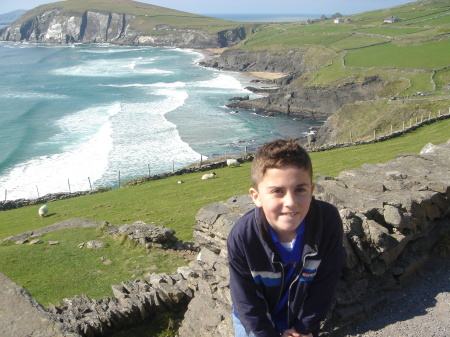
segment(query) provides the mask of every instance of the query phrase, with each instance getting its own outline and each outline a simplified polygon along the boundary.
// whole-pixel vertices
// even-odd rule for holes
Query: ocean
[[[248,95],[252,98],[259,97],[244,88],[250,85],[256,86],[247,75],[236,72],[226,72],[197,66],[203,56],[199,51],[170,48],[122,47],[110,45],[76,45],[68,46],[0,43],[0,196],[0,200],[13,200],[23,198],[35,198],[49,193],[82,191],[100,187],[117,187],[119,170],[122,181],[148,175],[148,166],[153,174],[171,171],[205,159],[254,151],[265,142],[278,137],[298,137],[319,122],[296,121],[291,115],[268,118],[252,111],[237,111],[224,107],[232,97]]]
[[[295,22],[311,20],[320,18],[322,14],[259,14],[251,14],[245,13],[241,14],[231,13],[213,13],[211,14],[204,14],[204,15],[223,19],[228,20],[240,22]]]

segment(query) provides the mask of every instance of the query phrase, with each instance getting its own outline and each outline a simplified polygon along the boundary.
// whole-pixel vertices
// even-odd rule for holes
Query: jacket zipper
[[[288,304],[287,319],[288,326],[290,329],[289,325],[290,321],[290,304],[291,300],[290,299],[291,289],[294,283],[298,280],[300,275],[302,274],[304,267],[306,263],[306,259],[309,257],[312,257],[318,255],[317,246],[315,246],[315,251],[307,254],[304,257],[302,263],[303,261],[302,267],[299,272],[289,286],[289,290],[288,301],[287,306]],[[303,302],[301,306],[302,309],[306,296],[304,296]]]
[[[277,300],[275,308],[276,307],[277,307],[279,303],[281,298],[282,292],[284,285],[284,271],[283,264],[280,262],[278,262],[274,261],[275,254],[273,252],[272,254],[272,263],[280,265],[281,269],[281,287],[279,293],[278,299]]]

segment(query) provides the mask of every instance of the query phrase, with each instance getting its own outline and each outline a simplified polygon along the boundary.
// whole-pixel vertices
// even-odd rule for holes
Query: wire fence
[[[224,166],[227,158],[248,158],[248,148],[246,145],[243,150],[244,150],[242,155],[230,155],[225,152],[223,156],[215,159],[207,159],[202,155],[200,155],[200,161],[190,165],[193,169],[186,168],[176,169],[176,161],[172,159],[171,171],[168,171],[156,174],[152,176],[151,164],[147,164],[145,174],[137,178],[132,178],[131,180],[123,181],[123,173],[120,169],[117,173],[116,185],[118,189],[128,182],[135,180],[140,181],[154,180],[172,175],[189,173],[189,171],[202,171],[216,168],[218,166]],[[87,182],[89,186],[89,190],[84,192],[91,193],[97,190],[109,190],[113,187],[99,187],[95,188],[92,183],[90,177],[87,177]],[[80,194],[71,191],[73,186],[70,179],[67,179],[67,191],[58,191],[57,194]],[[8,190],[4,189],[4,202],[8,202]],[[37,198],[41,198],[39,186],[35,185],[37,196]],[[216,163],[215,167],[211,167],[211,163]]]

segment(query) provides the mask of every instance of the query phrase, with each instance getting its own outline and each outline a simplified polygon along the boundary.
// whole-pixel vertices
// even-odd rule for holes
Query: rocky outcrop
[[[130,24],[134,17],[128,14],[106,13],[91,11],[85,11],[82,16],[63,14],[57,7],[43,12],[36,16],[20,24],[14,24],[4,30],[0,35],[0,39],[6,41],[40,43],[56,43],[60,44],[73,43],[124,43],[133,41],[137,34],[130,28]]]
[[[284,73],[288,75],[305,72],[317,69],[318,65],[312,64],[306,60],[306,56],[309,50],[308,48],[299,48],[291,51],[276,52],[265,50],[252,52],[241,49],[232,49],[226,50],[218,57],[206,59],[199,64],[201,65],[224,70],[237,71],[260,72],[273,72]],[[280,83],[285,83],[289,80],[283,79]]]
[[[7,28],[0,33],[0,40],[18,42],[45,43],[67,44],[74,43],[110,43],[128,45],[173,46],[184,48],[219,48],[236,44],[246,37],[246,30],[242,27],[226,29],[217,33],[209,33],[203,30],[198,30],[190,28],[175,28],[165,25],[164,28],[155,29],[155,34],[143,34],[132,28],[131,22],[137,17],[130,14],[87,10],[82,15],[68,14],[57,7],[43,12],[22,23],[16,23]],[[164,33],[159,32],[164,29]]]
[[[8,278],[4,274],[0,273],[0,315],[1,319],[0,330],[0,336],[28,336],[51,337],[79,337],[81,336],[70,331],[40,304],[32,298],[28,291],[19,286]]]
[[[389,307],[390,292],[399,290],[404,282],[436,252],[450,253],[448,243],[439,241],[450,232],[450,142],[437,146],[427,145],[420,154],[404,154],[384,164],[364,165],[363,169],[343,171],[337,178],[320,177],[315,192],[316,198],[331,202],[338,207],[344,226],[345,235],[343,244],[348,257],[338,288],[335,304],[323,327],[325,335],[330,335],[380,306]],[[240,196],[202,208],[197,215],[194,238],[203,247],[197,260],[190,263],[190,268],[199,275],[198,289],[190,303],[179,333],[183,337],[206,336],[232,336],[231,305],[228,282],[226,239],[235,221],[253,206],[249,196]]]
[[[92,299],[84,295],[69,299],[65,299],[56,306],[52,306],[49,311],[62,322],[65,328],[86,337],[103,336],[108,336],[117,331],[136,326],[165,312],[182,312],[193,295],[195,285],[184,279],[182,271],[174,275],[160,274],[149,275],[147,280],[142,278],[138,279],[133,282],[124,282],[119,285],[112,285],[113,296],[98,300]]]
[[[324,120],[338,110],[345,104],[370,99],[376,98],[377,94],[384,86],[384,80],[376,76],[366,78],[362,83],[352,83],[336,88],[326,88],[310,87],[306,88],[292,85],[283,87],[276,93],[260,98],[252,100],[241,101],[227,105],[228,107],[260,111],[271,114],[279,113],[298,116],[299,119],[316,120]]]
[[[164,46],[168,46],[184,48],[194,48],[198,49],[215,48],[221,48],[231,46],[238,43],[246,37],[246,33],[245,29],[241,27],[241,28],[228,29],[217,33],[218,34],[210,34],[203,31],[188,28],[184,29],[170,29],[166,34],[144,35],[136,35],[138,36],[131,42],[136,45]]]
[[[226,106],[236,109],[253,110],[271,114],[282,114],[295,115],[308,120],[325,120],[345,104],[359,101],[375,99],[385,84],[385,80],[378,76],[369,76],[358,82],[350,82],[340,86],[327,88],[317,87],[303,87],[292,82],[303,74],[325,66],[331,62],[326,55],[321,62],[311,62],[312,55],[316,49],[305,47],[285,52],[275,52],[266,50],[252,52],[241,49],[230,49],[225,51],[218,57],[209,58],[199,63],[202,65],[225,70],[253,72],[269,72],[282,73],[286,75],[278,80],[266,81],[281,86],[277,92],[268,92],[267,96],[260,98],[232,103]]]

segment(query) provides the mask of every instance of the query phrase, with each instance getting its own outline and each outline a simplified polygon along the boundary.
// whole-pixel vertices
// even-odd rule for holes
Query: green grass
[[[331,44],[330,45],[331,48],[337,51],[345,50],[350,49],[361,48],[382,43],[388,42],[388,39],[383,37],[375,38],[364,36],[351,35],[346,38],[342,39]]]
[[[86,218],[96,221],[107,221],[114,225],[129,224],[139,220],[174,229],[178,238],[185,241],[192,241],[192,226],[195,225],[194,216],[202,206],[226,199],[234,194],[243,194],[247,192],[250,182],[248,171],[251,164],[247,163],[237,168],[226,168],[215,170],[218,175],[216,179],[205,181],[201,179],[202,173],[192,174],[151,181],[138,186],[123,187],[109,192],[91,195],[48,203],[50,216],[45,218],[39,218],[37,211],[40,205],[27,207],[0,213],[0,239],[30,230],[43,227],[70,218]],[[181,178],[185,184],[177,183]]]
[[[418,153],[426,144],[431,142],[436,145],[446,142],[450,139],[450,120],[447,119],[418,129],[403,136],[386,141],[347,148],[343,148],[324,152],[314,152],[310,154],[312,160],[315,173],[318,173],[335,177],[344,170],[351,168],[359,168],[365,163],[370,164],[383,163],[395,158],[398,153]]]
[[[382,26],[376,26],[374,27],[367,27],[359,29],[358,32],[364,33],[367,34],[375,34],[380,35],[397,37],[398,36],[402,36],[406,34],[410,34],[424,31],[424,29],[422,28],[408,27],[404,27]]]
[[[448,69],[439,70],[441,71],[436,72],[435,79],[437,89],[441,89],[449,85],[450,83],[450,68],[446,68]]]
[[[403,130],[403,123],[407,127],[423,120],[427,120],[431,112],[431,117],[437,117],[439,108],[448,113],[449,99],[426,102],[408,103],[400,103],[388,104],[388,100],[375,102],[360,102],[346,105],[333,115],[332,119],[337,131],[336,142],[350,142],[350,132],[354,141],[372,140],[375,132],[377,137],[388,135],[391,131],[391,125],[393,132]],[[450,138],[450,133],[446,135]]]
[[[416,46],[397,46],[391,43],[349,51],[345,58],[345,64],[350,67],[362,67],[366,68],[375,67],[406,68],[413,69],[417,68],[434,69],[439,69],[449,65],[448,52],[450,49],[450,39]]]
[[[0,263],[0,271],[28,290],[34,298],[44,305],[55,304],[64,298],[69,298],[83,294],[99,299],[105,296],[112,296],[110,285],[143,276],[147,273],[160,272],[174,273],[178,266],[186,265],[187,261],[177,255],[158,251],[147,252],[142,246],[137,246],[128,240],[123,243],[119,240],[103,235],[93,228],[85,229],[64,229],[49,233],[40,238],[44,243],[35,245],[25,244],[21,245],[9,244],[0,245],[1,256]],[[100,240],[107,243],[106,247],[99,249],[76,248],[79,244],[92,240]],[[58,245],[48,245],[48,241],[59,241]]]
[[[93,298],[100,298],[111,295],[110,285],[140,276],[155,264],[158,268],[149,272],[172,272],[179,266],[187,263],[177,255],[156,251],[147,252],[140,247],[127,246],[106,236],[101,239],[108,243],[108,247],[96,251],[76,248],[79,243],[98,238],[102,234],[93,229],[66,229],[46,234],[42,239],[45,244],[35,245],[0,244],[0,271],[27,289],[39,301],[45,305],[78,295],[85,294]],[[238,168],[225,168],[214,171],[219,175],[216,179],[204,181],[200,179],[202,173],[196,173],[153,181],[138,185],[113,190],[108,192],[49,203],[51,216],[42,219],[37,216],[38,206],[30,206],[8,211],[0,212],[0,238],[46,226],[65,219],[81,217],[99,221],[108,221],[115,225],[142,220],[175,229],[177,237],[186,240],[192,239],[193,227],[195,223],[195,215],[201,207],[226,199],[234,195],[246,194],[250,185],[250,162]],[[337,176],[342,170],[361,167],[363,163],[380,163],[394,158],[399,153],[417,153],[428,143],[441,144],[449,139],[450,120],[445,120],[419,129],[401,137],[384,142],[323,152],[311,153],[315,173],[333,176]],[[61,244],[53,246],[46,245],[51,240],[57,240]],[[110,265],[103,264],[104,260],[112,260]],[[176,184],[181,177],[185,184]]]

